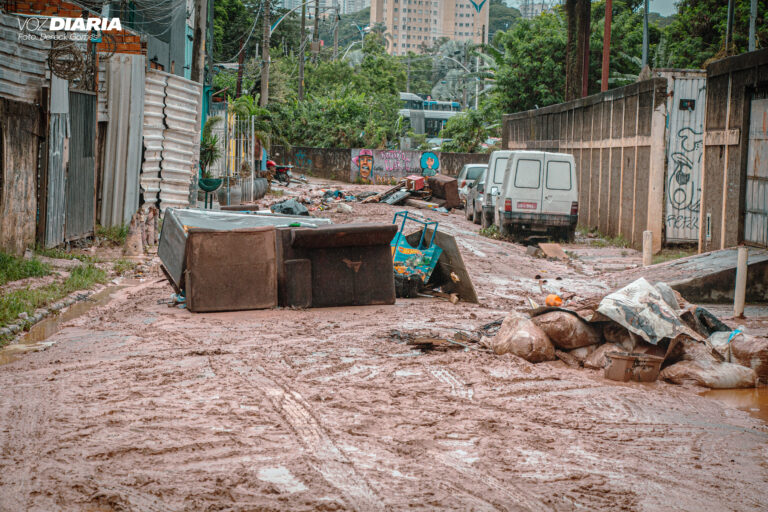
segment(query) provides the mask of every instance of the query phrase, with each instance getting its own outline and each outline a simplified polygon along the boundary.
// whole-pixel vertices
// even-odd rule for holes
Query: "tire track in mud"
[[[430,374],[439,381],[449,386],[451,395],[470,400],[472,400],[474,393],[474,391],[472,387],[468,385],[448,370],[443,368],[429,367]]]
[[[356,472],[351,462],[335,444],[317,419],[310,413],[310,407],[299,393],[293,390],[262,367],[249,365],[240,359],[232,361],[237,364],[229,366],[249,385],[267,396],[277,412],[283,417],[302,443],[319,462],[314,468],[331,485],[341,492],[352,508],[363,511],[386,510],[382,499],[362,476]]]

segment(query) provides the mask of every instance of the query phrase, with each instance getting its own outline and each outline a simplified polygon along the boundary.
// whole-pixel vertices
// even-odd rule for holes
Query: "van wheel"
[[[491,222],[487,215],[486,215],[484,211],[482,214],[482,227],[483,229],[487,229],[490,227],[491,223]]]
[[[474,204],[470,205],[468,202],[465,206],[465,218],[470,221],[473,220]]]
[[[479,225],[481,224],[481,218],[483,214],[481,210],[479,213],[476,211],[474,211],[473,218],[473,220],[474,224]]]

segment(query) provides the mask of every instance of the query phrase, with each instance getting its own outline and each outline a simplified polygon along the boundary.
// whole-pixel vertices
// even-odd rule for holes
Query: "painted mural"
[[[350,181],[358,183],[391,184],[408,175],[416,175],[431,176],[440,172],[440,158],[435,152],[427,151],[382,150],[360,149],[352,149],[351,154],[351,168]]]

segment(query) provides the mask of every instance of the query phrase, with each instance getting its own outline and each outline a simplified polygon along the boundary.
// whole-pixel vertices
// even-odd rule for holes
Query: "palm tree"
[[[223,120],[220,116],[212,116],[207,119],[203,127],[200,146],[200,156],[199,161],[203,178],[212,178],[209,170],[209,166],[215,163],[221,156],[221,150],[219,146],[219,139],[218,135],[212,133],[213,128]]]

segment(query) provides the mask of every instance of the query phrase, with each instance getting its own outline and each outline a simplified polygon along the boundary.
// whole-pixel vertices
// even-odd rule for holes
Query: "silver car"
[[[466,204],[468,189],[469,185],[477,179],[488,168],[487,164],[465,164],[461,170],[457,178],[458,184],[458,192],[460,200],[462,203]]]
[[[465,209],[465,216],[467,220],[471,220],[476,224],[481,224],[482,216],[482,205],[486,173],[482,172],[479,177],[467,186],[467,193]]]

